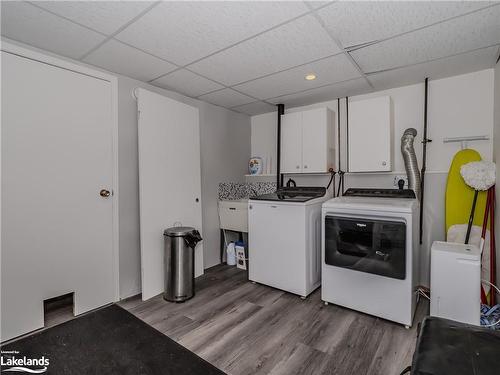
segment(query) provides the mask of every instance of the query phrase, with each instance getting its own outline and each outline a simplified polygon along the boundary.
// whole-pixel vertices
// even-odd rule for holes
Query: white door
[[[327,112],[327,108],[320,108],[302,112],[302,167],[304,173],[323,173],[328,171],[328,167],[329,139],[328,125]]]
[[[164,244],[163,231],[167,228],[178,225],[191,226],[202,232],[201,205],[200,148],[199,135],[199,116],[198,109],[143,89],[138,89],[139,130],[139,158],[141,249],[142,293],[143,301],[164,292]],[[195,248],[195,277],[203,274],[203,248],[201,242]]]
[[[113,196],[101,197],[100,190],[111,190],[113,183],[112,122],[112,86],[108,81],[8,53],[2,51],[2,221],[1,308],[2,341],[44,327],[43,300],[74,291],[74,311],[76,315],[112,302],[117,298],[116,270],[113,255]]]
[[[281,173],[300,173],[302,170],[302,112],[294,112],[282,116],[281,129],[281,160],[280,165]]]

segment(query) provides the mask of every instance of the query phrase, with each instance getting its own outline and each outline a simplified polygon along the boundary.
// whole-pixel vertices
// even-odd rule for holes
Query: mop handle
[[[487,197],[485,211],[483,219],[483,224],[482,228],[480,245],[481,263],[482,261],[483,251],[484,247],[487,227],[489,218],[489,214],[491,203],[491,190],[490,188],[487,192]],[[483,286],[481,283],[481,301],[484,305],[488,303],[488,299]],[[490,239],[491,241],[491,236]]]
[[[465,240],[465,244],[468,244],[469,242],[470,235],[473,221],[475,210],[477,199],[478,194],[478,190],[475,190],[472,206],[467,229]]]

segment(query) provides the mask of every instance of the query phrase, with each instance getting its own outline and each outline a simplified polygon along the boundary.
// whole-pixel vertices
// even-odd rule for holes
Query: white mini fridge
[[[480,326],[481,253],[477,246],[446,242],[435,241],[431,248],[431,292],[430,315]]]

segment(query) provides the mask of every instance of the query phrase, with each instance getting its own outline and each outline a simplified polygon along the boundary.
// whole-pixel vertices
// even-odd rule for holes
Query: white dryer
[[[367,196],[345,196],[332,199],[324,203],[322,209],[322,300],[403,324],[409,328],[412,324],[416,303],[419,268],[418,243],[418,201],[413,198],[402,198],[392,190]]]

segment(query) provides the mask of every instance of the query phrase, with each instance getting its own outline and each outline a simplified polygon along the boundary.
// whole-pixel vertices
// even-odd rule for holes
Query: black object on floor
[[[449,374],[458,375],[499,375],[500,363],[500,332],[436,317],[426,317],[423,321],[412,363],[411,375],[445,375]]]
[[[115,304],[107,307],[11,343],[2,347],[3,363],[12,355],[18,358],[39,358],[43,356],[50,361],[45,374],[70,375],[76,374],[123,375],[184,375],[220,375],[225,373]],[[40,366],[25,366],[39,370]],[[8,352],[17,350],[18,354],[8,354]],[[2,366],[3,371],[11,366]]]

